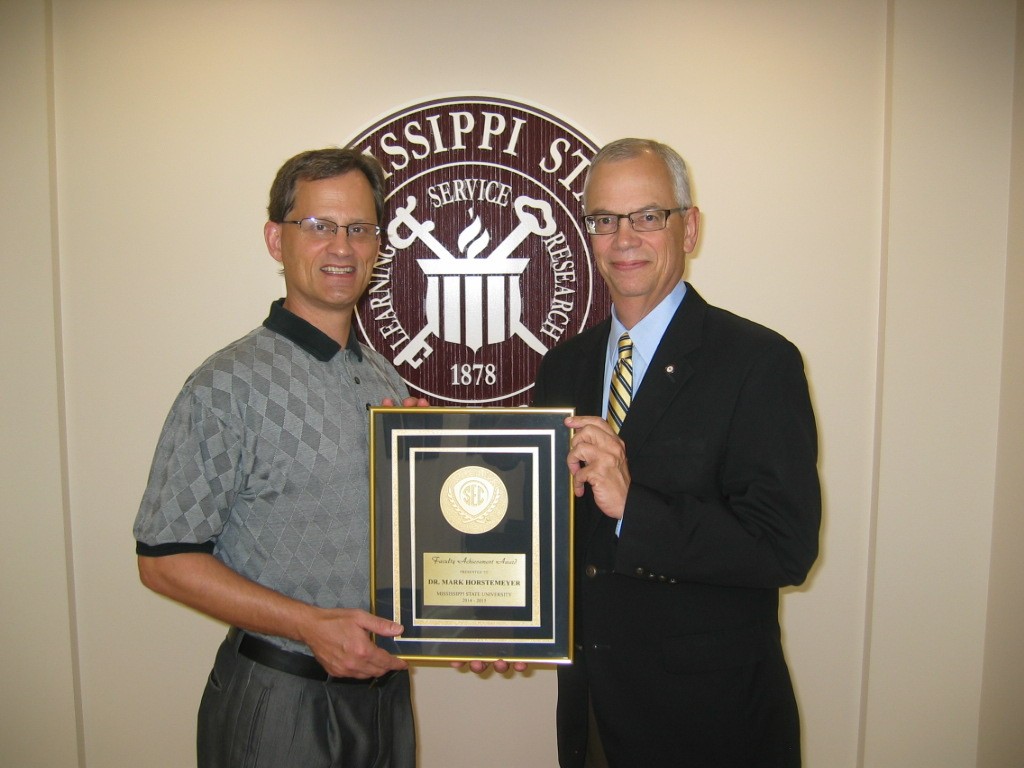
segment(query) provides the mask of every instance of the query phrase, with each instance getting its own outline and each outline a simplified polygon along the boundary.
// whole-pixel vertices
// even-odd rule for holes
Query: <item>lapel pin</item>
[[[670,375],[674,373],[675,369],[674,365],[669,364],[671,365],[666,366],[665,371],[666,373]]]

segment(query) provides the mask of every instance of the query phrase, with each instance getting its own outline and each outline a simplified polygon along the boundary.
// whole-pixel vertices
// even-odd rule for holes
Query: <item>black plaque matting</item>
[[[571,431],[563,425],[571,409],[497,408],[424,408],[380,407],[371,409],[370,430],[371,536],[371,601],[373,613],[403,624],[405,633],[399,638],[377,637],[378,645],[408,660],[496,660],[569,663],[572,657],[572,535],[573,495],[566,461]]]

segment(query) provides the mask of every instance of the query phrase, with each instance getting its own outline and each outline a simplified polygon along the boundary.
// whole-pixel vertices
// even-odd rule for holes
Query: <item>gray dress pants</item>
[[[198,721],[198,768],[414,768],[416,760],[415,734],[408,672],[395,673],[382,684],[369,685],[316,681],[281,672],[237,654],[237,641],[225,641],[220,647],[202,699]]]

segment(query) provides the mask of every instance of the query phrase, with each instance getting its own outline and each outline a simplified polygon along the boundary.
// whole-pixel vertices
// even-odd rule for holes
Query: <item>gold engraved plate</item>
[[[501,478],[491,470],[477,466],[466,466],[452,473],[443,484],[440,494],[440,504],[443,515],[449,524],[461,533],[472,534],[486,533],[496,527],[505,516],[508,506],[507,491]]]
[[[460,553],[423,553],[424,590],[424,604],[442,606],[486,606],[521,607],[526,605],[526,556],[522,554]]]

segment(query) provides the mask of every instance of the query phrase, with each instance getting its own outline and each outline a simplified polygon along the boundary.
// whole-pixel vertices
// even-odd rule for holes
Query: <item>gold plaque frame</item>
[[[566,460],[571,434],[563,422],[572,409],[502,408],[429,408],[375,407],[370,413],[371,611],[405,626],[398,638],[377,637],[377,644],[408,660],[503,660],[542,663],[570,663],[572,659],[572,547],[574,498]]]

